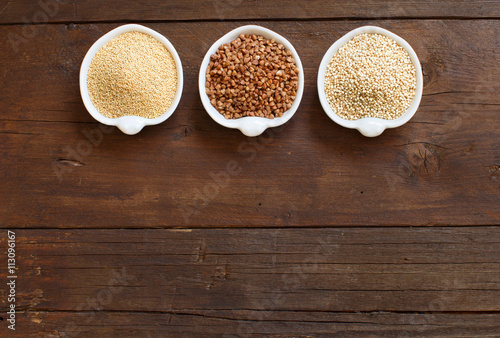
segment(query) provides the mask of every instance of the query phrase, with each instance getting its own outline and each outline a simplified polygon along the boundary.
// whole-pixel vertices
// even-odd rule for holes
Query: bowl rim
[[[299,56],[293,45],[287,39],[275,32],[267,28],[256,25],[244,25],[230,31],[214,42],[205,55],[201,63],[198,82],[201,101],[205,109],[214,121],[223,126],[229,128],[238,129],[247,136],[257,136],[261,134],[269,127],[276,127],[282,125],[292,118],[299,106],[303,96],[305,80],[303,67]],[[291,108],[284,112],[283,116],[272,119],[261,117],[252,117],[248,116],[236,119],[227,119],[218,111],[211,104],[205,89],[206,77],[206,71],[211,57],[222,44],[228,43],[236,39],[241,34],[253,34],[260,35],[268,39],[273,39],[278,43],[280,43],[292,53],[295,63],[299,70],[297,94]]]
[[[116,126],[127,134],[134,134],[138,132],[145,126],[152,125],[156,125],[163,122],[171,116],[179,104],[182,95],[183,85],[183,70],[180,58],[175,48],[167,38],[160,33],[143,25],[133,24],[126,24],[113,29],[102,36],[90,47],[83,60],[81,65],[79,77],[80,91],[83,102],[87,110],[94,119],[106,125]],[[87,78],[90,65],[92,60],[98,51],[107,43],[119,35],[132,31],[136,31],[147,34],[151,36],[163,44],[171,54],[175,62],[177,73],[177,84],[176,93],[172,102],[168,109],[161,115],[155,118],[151,119],[133,115],[129,115],[116,118],[109,118],[101,114],[94,106],[90,98],[87,85]]]
[[[397,35],[383,28],[375,26],[363,26],[350,31],[341,37],[331,45],[323,57],[318,70],[317,86],[319,99],[324,111],[333,121],[342,126],[347,128],[359,130],[363,135],[371,137],[380,135],[386,128],[395,128],[401,126],[410,120],[416,112],[421,101],[423,89],[423,76],[420,62],[417,55],[409,43]],[[365,33],[374,33],[383,35],[392,39],[407,51],[414,66],[416,71],[416,85],[415,96],[406,111],[399,117],[393,120],[389,120],[373,117],[363,118],[356,120],[346,120],[337,115],[330,106],[325,94],[325,79],[327,67],[331,59],[339,49],[349,41],[356,36]]]

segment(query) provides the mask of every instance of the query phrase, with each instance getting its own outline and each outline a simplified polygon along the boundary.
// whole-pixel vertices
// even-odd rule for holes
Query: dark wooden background
[[[500,1],[492,1],[258,1],[109,1],[1,0],[0,5],[0,160],[2,174],[0,188],[1,265],[0,274],[0,336],[163,337],[297,337],[370,336],[410,337],[433,336],[500,336],[500,41]],[[282,128],[253,139],[214,123],[203,109],[198,95],[197,80],[200,62],[210,45],[229,30],[245,24],[258,24],[284,35],[296,48],[303,62],[306,81],[305,94],[297,114]],[[364,25],[377,25],[400,35],[413,46],[422,64],[425,81],[421,106],[412,120],[403,127],[387,131],[371,140],[333,123],[322,110],[317,96],[316,77],[321,58],[331,44],[348,31]],[[79,95],[79,67],[89,47],[107,31],[127,22],[143,24],[164,34],[175,46],[184,64],[184,94],[174,115],[161,125],[148,127],[134,137],[113,129],[98,137],[99,125],[86,111]],[[7,295],[6,272],[7,228],[17,233],[17,331],[6,330]],[[228,164],[238,166],[239,173],[215,184],[214,176],[221,176]],[[88,132],[96,137],[93,145],[88,142]]]

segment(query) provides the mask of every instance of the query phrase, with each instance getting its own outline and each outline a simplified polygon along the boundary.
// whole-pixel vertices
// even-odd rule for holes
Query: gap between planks
[[[318,22],[355,21],[406,21],[455,21],[485,21],[500,20],[500,17],[478,17],[456,16],[438,16],[412,17],[397,16],[393,17],[359,17],[313,18],[260,18],[238,19],[192,19],[170,20],[102,20],[78,21],[80,20],[70,21],[66,20],[49,22],[45,23],[41,22],[20,22],[0,23],[0,26],[15,26],[20,25],[24,26],[67,25],[73,24],[75,25],[98,24],[130,24],[135,23],[139,24],[144,23],[152,24],[169,23],[180,23],[235,22],[249,23],[252,22]]]

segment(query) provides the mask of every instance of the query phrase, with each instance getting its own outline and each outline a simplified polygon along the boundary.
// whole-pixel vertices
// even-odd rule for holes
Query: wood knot
[[[178,140],[183,138],[190,137],[192,134],[192,128],[184,125],[178,128],[176,133],[174,136],[174,140]]]
[[[56,161],[59,163],[72,167],[78,167],[85,166],[85,163],[76,160],[63,158],[58,158]]]
[[[439,146],[426,143],[413,143],[407,145],[406,153],[406,157],[408,164],[408,166],[412,173],[419,176],[425,175],[429,175],[440,171],[442,159]]]
[[[490,170],[491,179],[500,183],[500,165],[495,165],[491,167]]]
[[[203,238],[200,242],[198,249],[197,257],[196,259],[196,263],[202,263],[205,261],[206,255],[206,243],[204,239]]]
[[[63,60],[65,61],[60,61],[62,62],[58,64],[57,67],[58,70],[64,72],[62,73],[69,74],[74,73],[75,69],[75,65],[72,60]]]
[[[215,270],[215,272],[214,277],[220,280],[224,280],[227,279],[227,274],[228,276],[227,270],[225,266],[217,266]]]
[[[463,153],[466,155],[469,155],[473,153],[475,149],[475,144],[472,142],[470,142],[464,149]]]
[[[433,82],[437,81],[437,76],[438,78],[439,73],[443,72],[446,68],[444,62],[436,56],[431,56],[427,61],[421,62],[421,65],[424,83],[423,84],[424,88],[430,86]]]

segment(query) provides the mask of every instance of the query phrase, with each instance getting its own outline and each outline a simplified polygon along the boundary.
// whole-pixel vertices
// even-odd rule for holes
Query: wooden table
[[[2,176],[0,187],[1,305],[0,336],[32,337],[287,337],[378,336],[400,337],[443,336],[500,336],[500,66],[500,1],[282,1],[120,1],[0,1],[0,75],[1,83],[0,152]],[[297,114],[282,128],[253,139],[216,124],[202,108],[196,84],[200,63],[209,46],[229,30],[245,24],[258,24],[280,33],[293,43],[301,58],[306,79],[305,94]],[[366,138],[331,121],[320,107],[315,80],[321,58],[332,43],[349,31],[364,25],[378,25],[399,35],[411,44],[421,60],[425,81],[422,103],[414,118],[402,127],[386,131],[378,138]],[[90,46],[107,31],[128,22],[140,23],[163,34],[175,45],[184,65],[185,90],[177,110],[166,122],[131,136],[104,128],[89,116],[79,95],[79,67]],[[7,229],[15,233],[16,301],[8,302]],[[10,304],[16,305],[16,331],[8,330]],[[227,176],[228,164],[237,165],[237,172]]]

